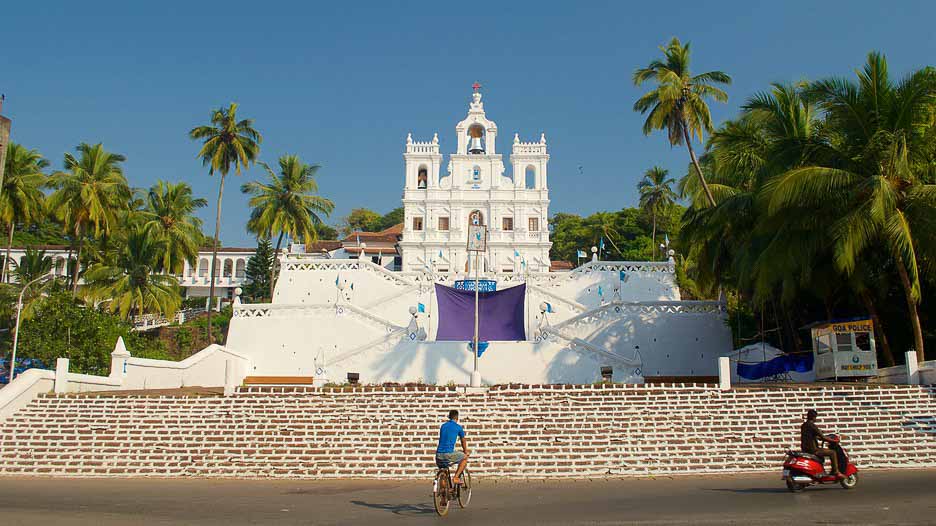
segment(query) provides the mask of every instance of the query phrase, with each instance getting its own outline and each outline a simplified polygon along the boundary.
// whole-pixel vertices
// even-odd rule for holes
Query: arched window
[[[417,187],[420,189],[426,189],[428,181],[428,169],[424,166],[420,166],[418,170],[417,183]]]
[[[229,259],[225,259],[223,267],[223,277],[232,277],[233,271],[233,262]]]
[[[201,258],[198,264],[198,273],[199,277],[207,277],[209,272],[209,261],[205,258]]]
[[[525,189],[536,189],[536,168],[532,165],[528,165],[525,170]]]
[[[246,263],[244,259],[238,259],[236,262],[235,273],[235,277],[241,279],[245,278],[245,273]]]
[[[481,180],[481,171],[480,167],[476,165],[472,169],[472,173],[471,171],[473,181],[477,182]]]

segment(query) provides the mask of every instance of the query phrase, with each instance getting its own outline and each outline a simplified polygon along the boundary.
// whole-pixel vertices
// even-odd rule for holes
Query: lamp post
[[[52,277],[52,273],[50,273],[39,277],[29,282],[24,286],[19,295],[17,305],[17,310],[13,344],[8,385],[12,382],[15,376],[15,364],[18,342],[18,332],[20,327],[21,313],[23,306],[23,296],[29,286],[42,280]]]

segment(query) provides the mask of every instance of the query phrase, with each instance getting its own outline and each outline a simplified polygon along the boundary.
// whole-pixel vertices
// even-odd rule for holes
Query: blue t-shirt
[[[437,450],[437,454],[452,453],[455,449],[456,439],[465,437],[465,432],[462,426],[453,420],[448,421],[440,427],[439,444]]]

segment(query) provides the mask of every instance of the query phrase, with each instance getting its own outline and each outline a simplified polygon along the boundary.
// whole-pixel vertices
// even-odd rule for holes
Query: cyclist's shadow
[[[352,500],[351,503],[355,505],[392,512],[397,515],[406,516],[415,516],[429,514],[435,514],[435,509],[431,503],[411,504],[390,504],[370,503],[358,500]]]

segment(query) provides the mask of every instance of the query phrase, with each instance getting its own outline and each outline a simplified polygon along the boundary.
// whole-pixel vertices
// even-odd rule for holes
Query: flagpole
[[[480,387],[481,380],[478,366],[479,342],[479,265],[480,251],[476,251],[475,280],[475,312],[474,321],[473,352],[474,356],[473,363],[473,371],[471,377],[471,387]]]

